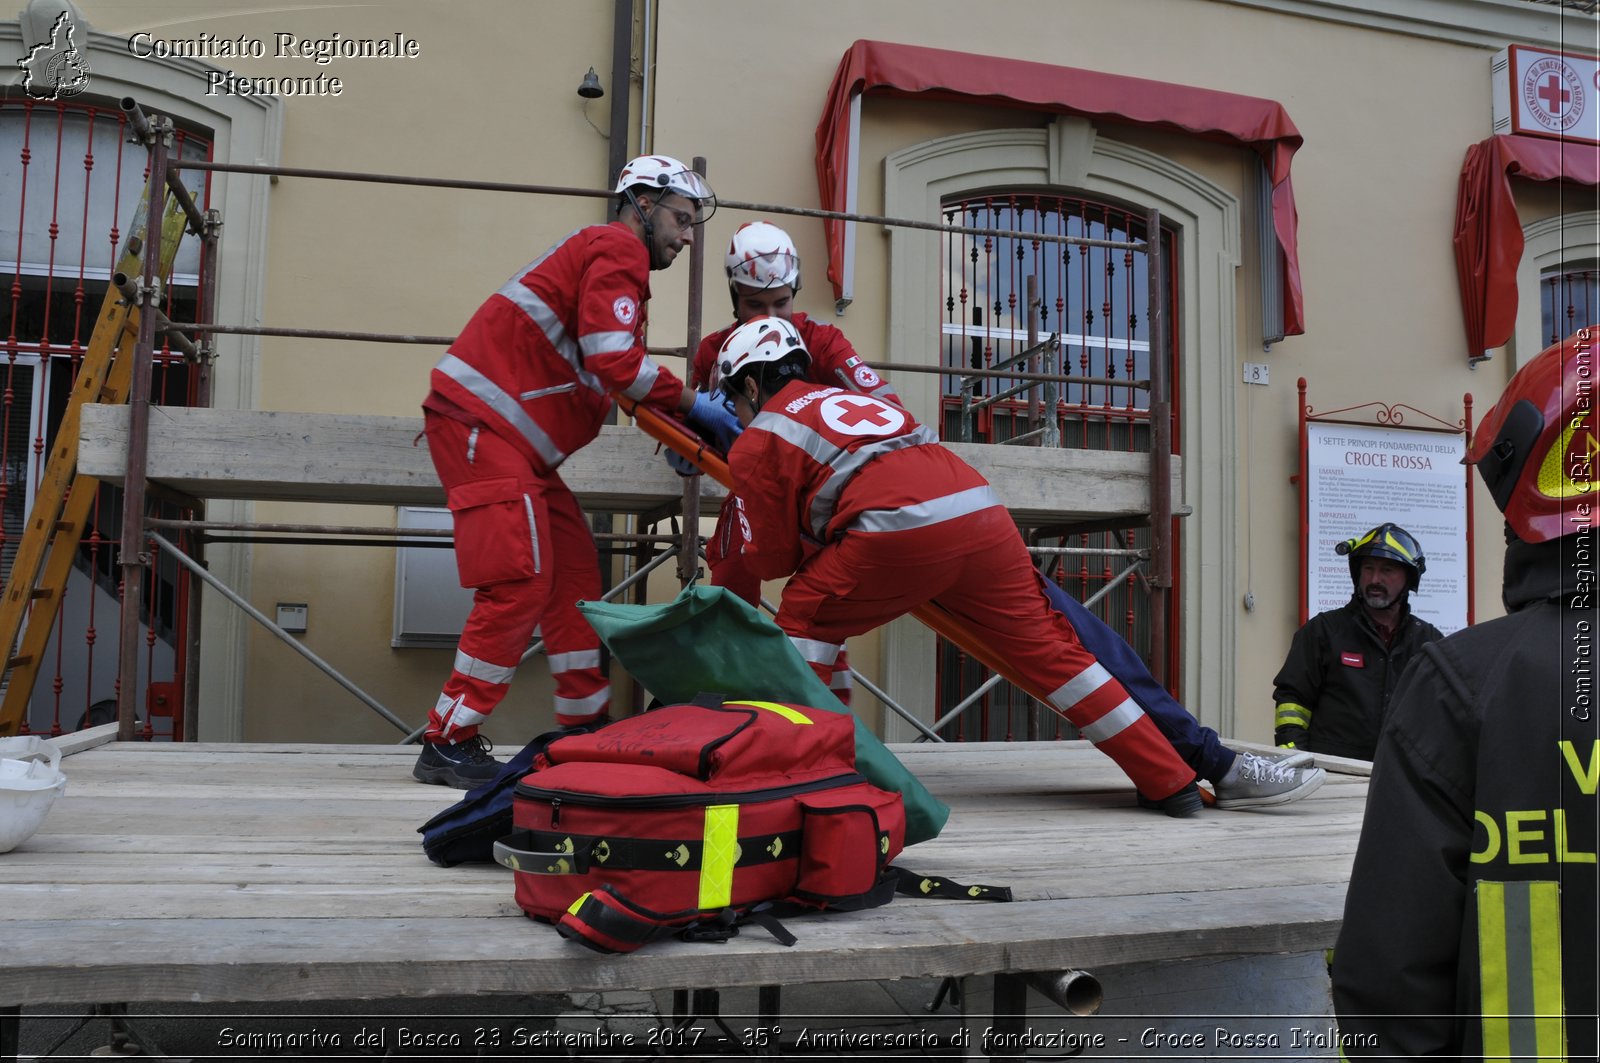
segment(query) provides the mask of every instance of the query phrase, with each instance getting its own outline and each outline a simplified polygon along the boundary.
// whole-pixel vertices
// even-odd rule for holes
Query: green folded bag
[[[577,605],[603,641],[633,677],[664,703],[688,702],[699,692],[716,692],[733,697],[789,702],[845,713],[850,712],[810,669],[781,630],[768,618],[722,587],[688,586],[669,604],[638,606],[586,601]],[[877,787],[901,793],[906,811],[906,845],[936,837],[949,817],[949,810],[855,717],[857,770]]]

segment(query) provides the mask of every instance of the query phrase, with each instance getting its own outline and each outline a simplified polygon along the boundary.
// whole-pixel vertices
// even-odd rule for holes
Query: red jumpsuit
[[[485,301],[431,374],[431,391],[423,404],[430,451],[453,516],[460,582],[475,589],[473,607],[462,632],[452,672],[430,716],[425,738],[452,741],[469,739],[503,697],[537,626],[541,629],[554,682],[556,719],[564,724],[582,721],[609,708],[609,683],[600,666],[600,642],[574,604],[601,595],[597,552],[583,514],[556,470],[567,456],[595,438],[612,405],[612,390],[648,404],[672,408],[681,396],[683,384],[649,357],[640,338],[649,291],[649,257],[642,240],[623,224],[614,223],[579,229],[552,247]]]
[[[901,408],[871,397],[795,380],[770,399],[730,450],[730,471],[754,534],[744,545],[744,561],[760,579],[790,575],[776,622],[820,677],[828,678],[838,644],[932,601],[988,637],[991,648],[1051,693],[1048,702],[1086,737],[1118,763],[1148,798],[1166,798],[1196,778],[1144,711],[1080,643],[1070,624],[1050,606],[1018,531],[988,483]]]
[[[900,406],[904,404],[892,387],[861,359],[840,329],[830,324],[816,322],[798,311],[790,319],[804,340],[811,358],[810,379],[814,382],[873,395]],[[741,502],[736,494],[730,494],[723,504],[715,531],[705,546],[712,585],[725,587],[752,605],[759,606],[760,579],[745,566],[740,544],[749,540],[751,533],[749,523],[740,512]],[[736,323],[705,337],[697,350],[691,372],[692,385],[701,391],[717,387],[717,354],[729,335],[740,325]],[[836,696],[847,705],[851,702],[851,683],[847,651],[841,646],[829,684]]]

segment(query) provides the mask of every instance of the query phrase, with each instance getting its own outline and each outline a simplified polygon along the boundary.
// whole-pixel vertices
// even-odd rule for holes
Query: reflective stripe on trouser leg
[[[1487,1061],[1519,1059],[1565,1060],[1567,1049],[1563,1017],[1561,932],[1559,883],[1549,881],[1479,882],[1476,887],[1483,1043],[1483,1058]]]
[[[788,639],[802,658],[825,685],[832,687],[835,665],[841,651],[841,644],[827,641],[801,637],[791,634]]]
[[[501,665],[475,657],[458,649],[454,661],[451,675],[431,712],[425,736],[430,740],[461,741],[476,735],[478,725],[482,723],[504,697],[515,674],[516,664]]]
[[[849,666],[848,650],[845,644],[841,643],[831,676],[828,681],[830,689],[838,700],[847,707],[851,704],[853,682]]]
[[[566,724],[579,722],[609,709],[610,684],[600,668],[600,650],[592,649],[549,654],[548,659],[555,686],[554,708],[559,722]]]
[[[1096,661],[1050,695],[1050,704],[1078,729],[1081,735],[1114,759],[1139,785],[1141,769],[1141,745],[1153,740],[1170,749],[1170,743],[1160,734],[1150,719],[1103,666]]]

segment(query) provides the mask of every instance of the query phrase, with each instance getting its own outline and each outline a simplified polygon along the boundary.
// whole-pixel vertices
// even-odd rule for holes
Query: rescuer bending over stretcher
[[[809,354],[796,328],[782,319],[759,317],[730,334],[719,355],[720,381],[744,430],[729,452],[730,474],[754,533],[744,546],[746,566],[762,580],[790,576],[776,622],[823,681],[830,679],[839,643],[931,602],[986,637],[992,649],[1051,692],[1048,703],[1129,774],[1142,796],[1181,816],[1200,809],[1195,773],[1127,691],[1083,646],[1068,621],[1052,607],[1016,528],[988,482],[903,410],[881,399],[808,381]],[[1312,792],[1324,781],[1324,771],[1240,754],[1225,777],[1214,780],[1220,807],[1250,807],[1293,800]],[[1260,771],[1242,771],[1245,756]]]

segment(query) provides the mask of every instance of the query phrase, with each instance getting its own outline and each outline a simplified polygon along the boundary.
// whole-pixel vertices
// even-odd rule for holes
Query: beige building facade
[[[1596,20],[1562,6],[1508,0],[1008,0],[982,9],[948,0],[767,6],[721,0],[635,0],[630,4],[532,2],[309,4],[263,12],[182,0],[84,0],[76,9],[91,78],[81,101],[127,97],[209,135],[217,161],[600,188],[619,147],[706,158],[709,179],[725,201],[818,208],[817,126],[841,56],[860,39],[1135,78],[1279,103],[1304,141],[1291,162],[1305,331],[1280,337],[1262,306],[1279,297],[1256,152],[1168,127],[1016,107],[975,96],[952,101],[869,94],[858,109],[856,211],[931,222],[981,194],[1026,192],[1161,213],[1171,244],[1170,328],[1176,352],[1177,447],[1184,468],[1174,675],[1185,703],[1222,733],[1262,742],[1272,735],[1271,682],[1299,620],[1298,378],[1322,411],[1381,400],[1459,422],[1469,392],[1481,416],[1519,363],[1542,348],[1538,292],[1542,273],[1593,269],[1600,256],[1595,190],[1517,182],[1516,201],[1526,236],[1515,337],[1485,361],[1469,360],[1451,236],[1464,151],[1492,134],[1491,59],[1510,43],[1595,55]],[[602,200],[216,173],[208,194],[223,216],[217,320],[274,326],[452,335],[488,293],[567,230],[604,219]],[[213,546],[210,567],[270,616],[279,603],[306,604],[304,643],[402,716],[420,723],[449,667],[450,649],[395,643],[396,556],[389,548]],[[820,220],[771,216],[796,236],[806,267],[800,308],[840,326],[869,361],[938,364],[956,275],[940,233],[861,223],[854,234],[850,304],[837,309]],[[203,633],[200,735],[204,739],[386,741],[395,732],[228,605],[207,601]],[[217,340],[216,407],[415,416],[439,347],[229,336]],[[851,643],[856,666],[927,720],[936,701],[932,636],[905,620]],[[344,525],[393,524],[395,508],[227,502],[211,506],[208,519]],[[532,660],[487,733],[515,746],[550,721],[548,674]],[[1477,619],[1496,615],[1502,551],[1499,514],[1475,484]],[[686,268],[652,278],[651,345],[681,347],[691,325]],[[733,227],[762,213],[724,207],[706,228],[707,282],[699,310],[707,331],[727,323],[719,260]],[[889,374],[915,415],[933,424],[943,417],[938,377]],[[395,56],[307,58],[305,41],[397,41]],[[13,69],[29,37],[22,22],[0,22],[0,68]],[[574,91],[591,66],[607,93],[587,102]],[[618,26],[625,27],[629,71],[612,69]],[[20,85],[9,85],[0,119],[19,114]],[[1268,383],[1245,384],[1246,363],[1270,369]],[[276,79],[277,95],[241,91],[258,78]],[[279,55],[286,34],[299,54]]]

